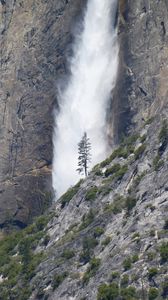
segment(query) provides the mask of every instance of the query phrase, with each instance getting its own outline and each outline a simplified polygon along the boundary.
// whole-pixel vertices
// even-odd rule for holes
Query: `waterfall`
[[[53,187],[56,192],[57,197],[64,193],[68,188],[79,180],[79,174],[76,172],[78,160],[78,144],[81,139],[84,132],[86,132],[90,140],[92,148],[92,166],[106,158],[109,152],[106,125],[106,116],[112,91],[114,87],[116,79],[118,63],[118,54],[117,31],[115,27],[117,7],[117,0],[88,0],[86,10],[82,22],[81,31],[76,35],[73,50],[73,56],[70,62],[70,76],[66,87],[58,97],[59,105],[59,113],[55,113],[55,127],[53,139],[54,150],[52,179],[53,181]]]

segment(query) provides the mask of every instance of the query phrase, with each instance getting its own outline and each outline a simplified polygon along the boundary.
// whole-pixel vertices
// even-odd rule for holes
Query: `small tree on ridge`
[[[88,137],[86,132],[85,131],[81,140],[78,144],[78,155],[79,153],[78,161],[78,166],[77,170],[79,173],[80,174],[85,174],[85,176],[88,176],[88,165],[91,160],[91,153],[90,155],[91,148],[91,144]]]

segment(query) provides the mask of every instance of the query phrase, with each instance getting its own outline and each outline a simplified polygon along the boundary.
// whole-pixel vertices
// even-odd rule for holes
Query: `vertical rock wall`
[[[15,224],[21,227],[28,223],[33,216],[43,212],[51,199],[51,177],[52,143],[53,108],[56,103],[56,86],[57,80],[61,75],[65,73],[65,62],[67,45],[71,43],[72,37],[70,33],[73,22],[80,11],[82,0],[53,0],[49,1],[41,0],[30,0],[26,1],[18,0],[0,0],[0,7],[1,54],[0,87],[0,226],[3,227],[10,223]]]
[[[168,111],[168,90],[167,86],[168,78],[168,4],[167,0],[119,0],[120,8],[119,32],[120,46],[120,65],[118,77],[112,105],[113,134],[117,143],[122,134],[130,129],[134,130],[141,127],[148,119],[157,115],[167,115]]]

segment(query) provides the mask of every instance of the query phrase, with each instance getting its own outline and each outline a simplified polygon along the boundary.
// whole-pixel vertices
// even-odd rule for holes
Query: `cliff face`
[[[0,107],[0,147],[1,151],[0,160],[0,227],[6,226],[8,222],[22,227],[30,221],[33,216],[42,213],[49,204],[51,197],[51,178],[52,144],[53,109],[56,104],[56,93],[57,81],[65,72],[65,62],[68,51],[68,44],[72,42],[71,28],[76,17],[80,13],[82,1],[78,0],[70,1],[19,1],[7,0],[5,1],[0,1],[1,35],[1,63],[0,94],[1,98]]]
[[[2,299],[22,299],[85,300],[99,300],[114,299],[119,300],[142,299],[168,299],[167,265],[168,261],[168,223],[167,219],[168,197],[168,186],[167,182],[168,170],[168,125],[167,120],[168,34],[168,1],[128,0],[120,2],[120,15],[119,34],[121,46],[120,51],[120,65],[117,83],[112,104],[113,135],[117,143],[123,131],[134,131],[107,160],[96,166],[87,179],[68,191],[51,209],[51,214],[41,218],[29,227],[0,243],[0,272],[1,276],[0,293]],[[51,111],[54,99],[56,82],[52,81],[65,72],[63,48],[70,42],[69,27],[73,18],[80,10],[80,0],[66,2],[52,1],[35,2],[33,10],[25,9],[27,4],[23,3],[25,15],[16,20],[25,20],[30,11],[34,12],[38,10],[37,14],[27,26],[33,29],[26,37],[21,48],[19,41],[8,50],[10,43],[16,37],[13,30],[7,43],[7,34],[15,19],[9,19],[10,14],[3,14],[9,27],[3,40],[5,52],[3,52],[2,79],[11,86],[11,91],[8,87],[2,102],[4,139],[2,145],[3,179],[1,197],[2,208],[5,201],[13,208],[11,215],[18,205],[14,205],[18,198],[27,207],[29,201],[33,201],[35,193],[39,196],[46,190],[43,184],[50,175],[49,167],[51,160]],[[9,77],[7,72],[20,76],[17,82]],[[22,32],[28,28],[19,24],[16,32]],[[20,103],[18,95],[25,95]],[[57,20],[54,10],[57,6]],[[25,52],[23,61],[22,57],[21,52]],[[28,39],[31,46],[27,48]],[[21,149],[19,142],[23,141]],[[19,11],[23,9],[17,5]],[[49,39],[49,32],[53,38]],[[15,161],[11,158],[15,154]],[[45,146],[39,149],[40,144]],[[13,178],[8,178],[9,173]]]
[[[167,116],[168,91],[167,87],[168,73],[168,5],[167,0],[157,1],[146,1],[142,0],[138,1],[120,0],[120,24],[119,28],[120,50],[120,65],[117,84],[112,105],[112,120],[114,123],[114,135],[116,142],[124,131],[133,130],[142,126],[146,120],[156,115],[162,114]]]

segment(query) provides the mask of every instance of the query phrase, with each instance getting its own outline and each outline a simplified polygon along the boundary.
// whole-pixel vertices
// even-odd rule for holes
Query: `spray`
[[[76,171],[78,154],[78,144],[84,132],[86,132],[90,140],[92,149],[92,166],[107,157],[109,150],[106,128],[106,114],[112,91],[115,85],[117,73],[118,61],[118,55],[117,30],[115,27],[118,0],[88,0],[88,1],[82,25],[82,32],[77,34],[73,50],[74,55],[70,62],[70,77],[67,85],[63,92],[58,96],[59,106],[59,113],[55,113],[55,127],[53,139],[54,150],[53,161],[53,171],[52,175],[53,185],[57,198],[61,196],[68,188],[79,180],[79,175]]]

